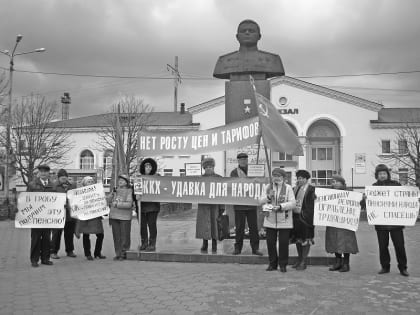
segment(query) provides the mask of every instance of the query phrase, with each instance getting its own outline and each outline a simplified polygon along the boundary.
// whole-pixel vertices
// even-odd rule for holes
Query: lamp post
[[[4,182],[5,192],[6,204],[8,208],[8,217],[11,217],[10,209],[9,190],[9,168],[11,149],[11,115],[12,103],[13,81],[14,61],[14,57],[22,55],[40,52],[44,52],[46,48],[40,48],[33,50],[25,52],[17,53],[16,50],[19,43],[23,37],[20,33],[16,38],[16,42],[12,51],[6,50],[0,50],[1,53],[9,57],[9,65],[10,63],[9,72],[9,78],[8,105],[6,127],[6,160]]]

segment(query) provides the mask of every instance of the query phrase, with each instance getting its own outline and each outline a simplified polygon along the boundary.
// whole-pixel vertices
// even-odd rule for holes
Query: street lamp
[[[12,98],[13,77],[14,65],[14,57],[16,56],[34,53],[43,52],[47,49],[41,48],[25,52],[17,53],[16,50],[19,43],[23,37],[20,33],[18,36],[17,34],[15,45],[12,51],[6,50],[0,51],[3,54],[9,57],[10,62],[9,75],[8,108],[7,112],[6,133],[6,161],[4,182],[5,192],[6,204],[8,208],[8,217],[11,217],[10,209],[9,190],[9,168],[11,149],[11,120]]]

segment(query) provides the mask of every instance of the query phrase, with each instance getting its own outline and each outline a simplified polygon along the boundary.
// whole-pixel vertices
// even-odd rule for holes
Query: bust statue
[[[220,79],[239,80],[248,80],[251,73],[256,79],[265,79],[276,76],[281,76],[285,74],[281,59],[278,55],[263,51],[258,50],[257,43],[261,38],[261,35],[259,26],[254,20],[243,20],[238,27],[236,37],[240,44],[239,50],[219,57],[214,70],[213,76]]]

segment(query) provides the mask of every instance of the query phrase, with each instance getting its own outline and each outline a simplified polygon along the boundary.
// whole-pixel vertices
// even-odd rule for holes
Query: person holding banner
[[[217,253],[217,248],[218,230],[217,219],[224,211],[224,205],[210,204],[198,204],[196,223],[196,238],[204,240],[201,249],[201,253],[207,253],[208,249],[208,240],[212,239],[212,253]],[[208,157],[202,160],[202,167],[204,170],[204,174],[201,176],[210,177],[222,177],[214,172],[215,161],[212,157]]]
[[[67,256],[73,258],[77,256],[74,253],[74,242],[73,242],[76,224],[76,220],[70,216],[70,207],[67,199],[65,207],[66,211],[66,216],[64,230],[65,249]],[[60,169],[57,173],[58,182],[56,183],[54,188],[56,192],[67,193],[67,191],[75,188],[75,185],[72,185],[68,180],[68,174],[65,169]],[[51,252],[51,258],[55,259],[59,259],[58,252],[60,248],[61,238],[62,233],[63,229],[52,229]]]
[[[293,227],[293,222],[292,211],[296,206],[295,198],[292,187],[285,182],[285,178],[287,177],[286,171],[280,168],[275,168],[272,172],[272,183],[267,189],[267,196],[261,198],[260,202],[265,204],[263,207],[263,211],[265,216],[263,225],[266,230],[267,239],[266,239],[269,258],[269,265],[266,271],[272,271],[277,269],[279,265],[281,273],[287,271],[286,267],[288,263],[289,255],[289,240],[290,232]],[[278,242],[278,253],[276,248],[277,240]]]
[[[141,202],[141,214],[140,225],[141,243],[140,250],[151,252],[156,251],[157,229],[157,219],[160,209],[160,202]],[[141,175],[157,176],[157,163],[154,159],[150,158],[146,158],[141,162],[140,167],[140,171]]]
[[[54,265],[50,258],[51,229],[41,228],[31,228],[31,238],[30,259],[32,267],[38,267],[39,258],[41,258],[41,264],[48,265]],[[55,191],[50,179],[50,166],[41,164],[37,168],[39,172],[37,177],[31,181],[28,185],[27,192],[53,192]]]
[[[108,196],[108,202],[110,205],[110,210],[109,219],[112,230],[114,243],[114,247],[116,255],[113,260],[123,260],[127,258],[126,253],[130,247],[131,220],[132,218],[132,205],[133,201],[132,194],[132,190],[130,186],[130,181],[128,176],[124,174],[118,175],[118,187]]]
[[[404,241],[403,226],[381,225],[375,225],[375,229],[377,233],[379,247],[380,263],[382,267],[378,274],[390,273],[390,256],[388,247],[389,245],[389,237],[390,235],[394,246],[399,269],[402,276],[409,276],[407,269],[407,259]],[[390,172],[387,166],[383,164],[378,164],[375,169],[375,177],[377,180],[372,186],[402,186],[398,181],[391,180]]]
[[[232,254],[237,255],[241,254],[243,243],[245,228],[245,223],[247,219],[249,229],[250,243],[252,250],[252,254],[255,255],[262,256],[263,254],[259,250],[259,239],[257,221],[257,207],[248,205],[234,205],[235,221],[236,232],[234,250]],[[248,167],[248,157],[247,153],[242,152],[237,155],[238,167],[231,171],[230,177],[247,177]]]
[[[328,226],[327,225],[325,235],[325,246],[328,253],[335,253],[335,264],[328,269],[331,271],[347,272],[350,271],[349,260],[350,262],[350,254],[358,254],[358,247],[357,240],[355,232],[350,230]],[[332,189],[346,190],[346,186],[345,179],[341,176],[337,174],[332,176]]]
[[[310,250],[310,246],[314,244],[314,227],[313,223],[314,213],[315,187],[309,184],[310,174],[307,170],[301,170],[296,171],[297,185],[294,189],[294,193],[296,201],[296,207],[293,211],[293,229],[291,233],[291,243],[295,243],[298,254],[298,259],[292,267],[298,270],[304,270],[307,268],[306,259],[308,256]]]
[[[91,252],[90,234],[96,234],[96,240],[94,252],[94,258],[105,259],[106,257],[101,254],[104,237],[104,232],[102,220],[102,216],[87,220],[78,220],[77,227],[77,236],[81,233],[83,234],[83,247],[85,256],[87,260],[92,261],[93,259]],[[90,176],[85,176],[81,182],[81,186],[87,186],[95,184],[94,179]]]

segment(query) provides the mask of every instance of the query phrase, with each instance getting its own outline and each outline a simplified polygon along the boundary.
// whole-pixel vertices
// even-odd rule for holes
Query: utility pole
[[[168,64],[167,65],[167,71],[170,71],[174,77],[174,112],[177,112],[178,92],[178,84],[181,84],[181,78],[180,74],[178,70],[178,56],[175,56],[175,63],[174,67]]]

